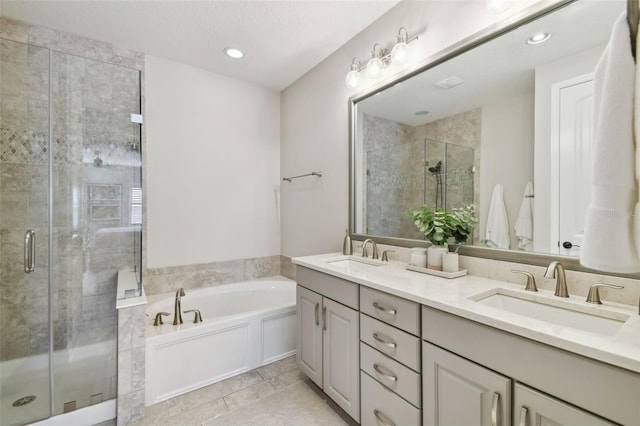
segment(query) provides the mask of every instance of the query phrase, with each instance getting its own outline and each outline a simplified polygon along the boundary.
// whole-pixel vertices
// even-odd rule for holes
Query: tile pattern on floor
[[[165,425],[169,426],[208,425],[254,425],[267,426],[304,425],[351,426],[356,424],[349,416],[324,395],[325,394],[299,371],[296,364],[295,355],[273,363],[146,408],[144,419],[134,426]]]

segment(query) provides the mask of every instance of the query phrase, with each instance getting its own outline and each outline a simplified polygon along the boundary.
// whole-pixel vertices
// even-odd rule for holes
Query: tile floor
[[[146,408],[144,419],[134,426],[160,425],[177,426],[202,425],[247,425],[266,426],[303,425],[352,426],[357,424],[296,368],[295,355],[257,369],[194,391]]]

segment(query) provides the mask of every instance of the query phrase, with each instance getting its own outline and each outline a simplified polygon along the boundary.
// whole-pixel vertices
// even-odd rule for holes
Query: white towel
[[[504,249],[509,249],[510,243],[510,237],[508,220],[503,197],[504,190],[502,184],[496,184],[494,188],[488,215],[485,236],[485,244],[490,247]]]
[[[610,40],[596,68],[594,78],[594,117],[595,129],[592,153],[593,162],[592,175],[591,202],[587,210],[584,239],[581,250],[581,264],[586,267],[609,272],[632,273],[640,271],[640,260],[634,239],[632,215],[637,199],[634,158],[633,127],[632,121],[633,115],[635,72],[635,64],[632,58],[628,25],[626,21],[626,12],[615,21]]]
[[[533,195],[534,195],[532,182],[528,182],[525,187],[522,201],[517,219],[515,223],[514,229],[517,240],[518,249],[525,251],[532,251],[533,245]]]
[[[635,87],[634,125],[634,134],[636,154],[635,156],[636,178],[636,187],[640,190],[640,66],[636,66]],[[640,253],[640,201],[638,202],[635,207],[634,216],[634,233],[636,250]],[[639,30],[636,42],[636,63],[640,58],[640,32]],[[640,200],[640,193],[639,192],[638,199]]]

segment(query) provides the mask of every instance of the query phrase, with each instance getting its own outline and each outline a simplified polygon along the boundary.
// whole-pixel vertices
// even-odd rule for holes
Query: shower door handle
[[[34,230],[31,229],[26,231],[25,235],[24,244],[24,269],[25,273],[32,273],[35,269],[35,245],[36,235]]]

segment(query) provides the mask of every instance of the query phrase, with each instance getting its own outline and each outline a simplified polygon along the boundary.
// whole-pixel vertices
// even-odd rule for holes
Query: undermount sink
[[[622,327],[629,316],[621,313],[588,306],[583,307],[563,300],[555,300],[534,294],[524,294],[500,288],[475,296],[470,299],[486,306],[557,325],[605,335],[613,335]]]
[[[368,270],[372,267],[377,267],[382,266],[381,262],[362,257],[349,256],[347,257],[339,258],[334,260],[330,260],[326,262],[331,265],[346,269],[350,272],[360,272]]]

